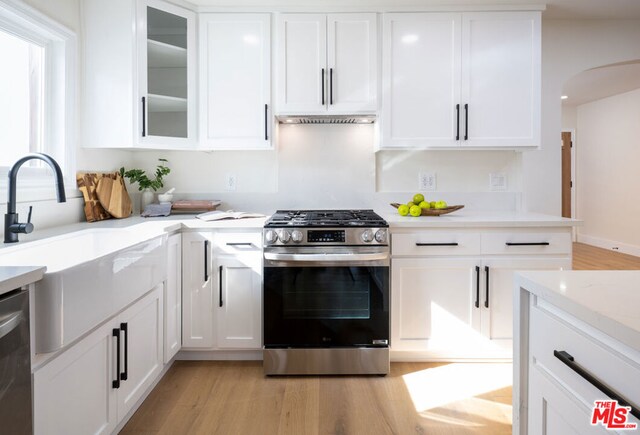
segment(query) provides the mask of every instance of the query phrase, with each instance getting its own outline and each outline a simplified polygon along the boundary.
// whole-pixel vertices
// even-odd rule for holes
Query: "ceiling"
[[[518,5],[547,4],[547,10],[542,14],[546,18],[568,19],[566,18],[583,19],[640,19],[640,0],[549,0],[545,1],[525,0],[187,0],[191,3],[202,6],[255,7],[283,6],[308,7],[327,7],[340,6],[373,7],[404,6],[425,7],[460,6],[495,5]]]
[[[623,63],[610,66],[600,67],[588,70],[581,73],[568,80],[563,89],[563,94],[569,97],[562,102],[563,106],[575,106],[633,90],[640,88],[640,61]]]

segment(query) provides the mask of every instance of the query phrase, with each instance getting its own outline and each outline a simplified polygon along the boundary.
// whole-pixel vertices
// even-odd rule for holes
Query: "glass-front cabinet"
[[[82,143],[84,147],[103,148],[191,149],[196,148],[196,14],[192,11],[162,0],[82,0],[84,85],[82,119]]]

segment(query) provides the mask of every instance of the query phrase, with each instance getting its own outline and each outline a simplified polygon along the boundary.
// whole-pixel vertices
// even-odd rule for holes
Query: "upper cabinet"
[[[271,149],[272,123],[270,58],[271,32],[270,14],[212,14],[206,13],[199,16],[200,63],[200,147],[210,149]]]
[[[277,110],[279,114],[298,114],[311,115],[373,113],[376,111],[377,77],[377,19],[374,13],[353,14],[345,13],[342,14],[281,14],[278,18],[277,61]]]
[[[87,147],[120,148],[190,149],[196,146],[196,44],[195,13],[161,0],[115,0],[107,2],[99,0],[86,0],[82,2],[84,33],[84,76],[83,145]]]
[[[479,12],[475,13],[394,13],[384,15],[383,42],[383,92],[381,149],[412,148],[467,147],[504,148],[533,147],[540,145],[541,114],[540,12]]]

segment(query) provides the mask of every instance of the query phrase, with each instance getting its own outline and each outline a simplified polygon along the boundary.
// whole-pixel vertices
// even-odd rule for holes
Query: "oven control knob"
[[[386,230],[382,229],[380,230],[378,230],[375,234],[375,240],[379,243],[385,243],[387,239],[387,234]]]
[[[286,243],[285,244],[289,242],[291,238],[291,234],[286,230],[281,230],[279,234],[278,233],[278,238],[280,239],[282,243]]]
[[[268,244],[272,244],[276,242],[278,240],[278,236],[276,232],[272,230],[268,230],[265,234],[265,239]]]
[[[302,242],[303,238],[303,236],[302,232],[298,230],[294,230],[291,234],[291,238],[294,243],[298,243]]]
[[[374,238],[374,235],[372,231],[373,230],[367,229],[365,230],[364,230],[361,236],[362,241],[366,242],[367,243],[372,242]]]

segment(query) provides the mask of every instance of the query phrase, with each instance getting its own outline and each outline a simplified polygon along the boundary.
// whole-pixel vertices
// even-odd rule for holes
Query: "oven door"
[[[388,247],[357,248],[342,247],[320,248],[301,247],[296,249],[286,248],[273,248],[264,251],[264,348],[388,347],[389,339],[389,258]]]

